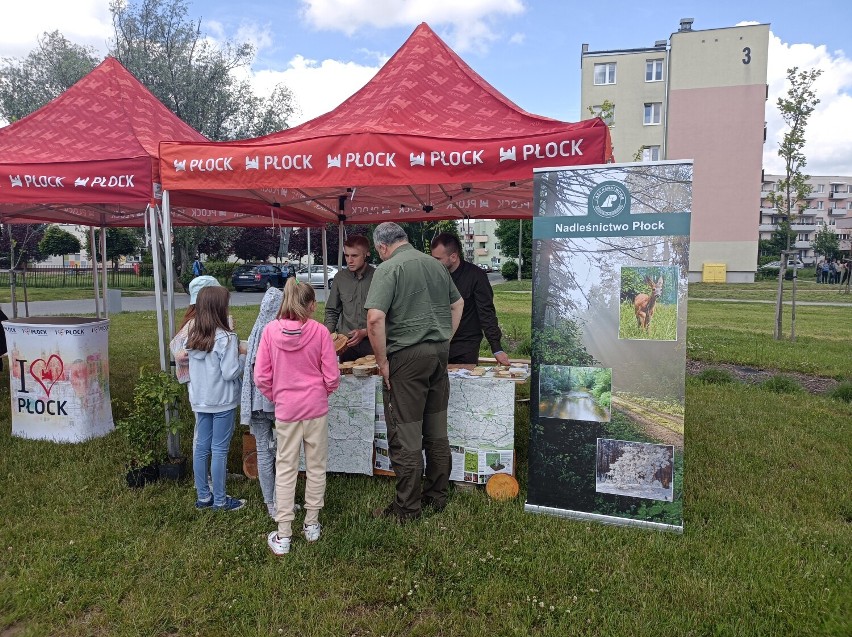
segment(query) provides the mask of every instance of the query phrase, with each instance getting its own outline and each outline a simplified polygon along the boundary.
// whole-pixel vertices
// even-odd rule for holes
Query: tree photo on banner
[[[692,168],[689,162],[663,162],[652,165],[631,165],[536,171],[533,259],[533,369],[531,391],[531,430],[527,510],[574,517],[591,517],[604,522],[645,525],[679,531],[682,525],[682,502],[686,308]]]

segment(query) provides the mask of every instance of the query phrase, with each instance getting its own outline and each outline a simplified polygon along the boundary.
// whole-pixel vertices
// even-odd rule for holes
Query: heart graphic
[[[52,354],[47,360],[41,359],[34,360],[30,367],[30,374],[44,389],[48,398],[53,385],[61,379],[64,371],[64,365],[62,360],[57,354]]]

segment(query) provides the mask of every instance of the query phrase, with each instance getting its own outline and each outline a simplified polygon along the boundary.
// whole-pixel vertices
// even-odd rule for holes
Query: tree
[[[111,261],[113,269],[117,269],[120,258],[137,254],[142,247],[142,240],[138,229],[122,228],[106,228],[106,258]],[[95,246],[94,257],[98,262],[102,259],[100,247],[100,230],[95,230]],[[90,256],[94,254],[87,234],[85,242],[85,247]]]
[[[23,59],[4,58],[0,70],[0,114],[9,121],[13,122],[31,113],[44,105],[69,88],[95,67],[99,63],[93,48],[70,43],[58,30],[40,35],[37,47]]]
[[[271,256],[277,254],[279,243],[279,231],[266,227],[252,227],[242,229],[233,242],[233,254],[244,261],[265,261]]]
[[[518,259],[518,237],[520,224],[520,220],[501,220],[497,222],[495,234],[500,244],[502,254],[508,258]],[[531,278],[532,274],[532,220],[524,220],[523,226],[522,251],[523,262],[522,263],[522,278]]]
[[[73,234],[54,225],[48,226],[39,242],[39,249],[42,254],[49,256],[61,256],[78,253],[81,249],[81,244],[78,238]]]
[[[795,215],[800,215],[806,204],[801,203],[813,189],[808,183],[809,176],[802,172],[807,163],[803,150],[805,143],[805,130],[810,116],[820,102],[813,88],[813,84],[822,73],[819,69],[800,71],[797,66],[787,70],[787,80],[790,85],[786,97],[778,97],[777,106],[788,129],[779,145],[778,155],[785,161],[785,173],[779,184],[779,191],[770,197],[780,216],[788,223],[792,222]],[[776,302],[776,321],[774,337],[777,341],[781,338],[783,285],[788,253],[793,240],[792,233],[787,232],[787,247],[781,254]],[[791,340],[795,340],[795,300],[796,278],[794,268],[791,314]]]
[[[10,268],[15,269],[26,263],[43,261],[46,255],[41,252],[39,245],[48,224],[7,224],[2,233],[2,249],[2,260],[4,264],[9,263]],[[11,235],[11,247],[10,244],[10,233]]]
[[[452,234],[460,239],[458,227],[455,221],[449,220],[443,220],[439,221],[403,222],[398,224],[406,231],[409,242],[419,251],[429,254],[431,253],[431,241],[440,233],[448,233]]]
[[[112,0],[110,4],[114,31],[111,53],[171,110],[192,127],[213,140],[229,140],[263,135],[288,127],[288,118],[296,111],[292,93],[282,84],[277,85],[267,97],[260,97],[254,94],[248,79],[239,80],[234,72],[250,66],[255,54],[253,46],[247,42],[238,43],[229,41],[217,45],[201,30],[201,20],[190,19],[187,0]]]
[[[824,225],[815,235],[812,244],[812,248],[816,254],[819,254],[828,259],[837,258],[840,256],[840,246],[838,237],[833,228]]]

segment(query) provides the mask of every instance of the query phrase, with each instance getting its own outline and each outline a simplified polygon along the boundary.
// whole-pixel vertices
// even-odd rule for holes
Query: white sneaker
[[[290,552],[291,542],[291,537],[279,537],[277,531],[272,531],[268,536],[267,543],[269,548],[274,555],[278,556],[282,556]]]
[[[310,525],[303,525],[303,533],[306,541],[310,542],[314,542],[320,539],[322,528],[321,524],[317,523]]]

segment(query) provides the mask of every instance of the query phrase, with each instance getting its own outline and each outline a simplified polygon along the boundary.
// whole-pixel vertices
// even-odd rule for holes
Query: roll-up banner
[[[533,308],[533,367],[531,383],[531,430],[527,511],[628,526],[638,526],[681,532],[683,525],[684,406],[686,354],[686,310],[693,165],[688,161],[545,169],[535,170]]]

